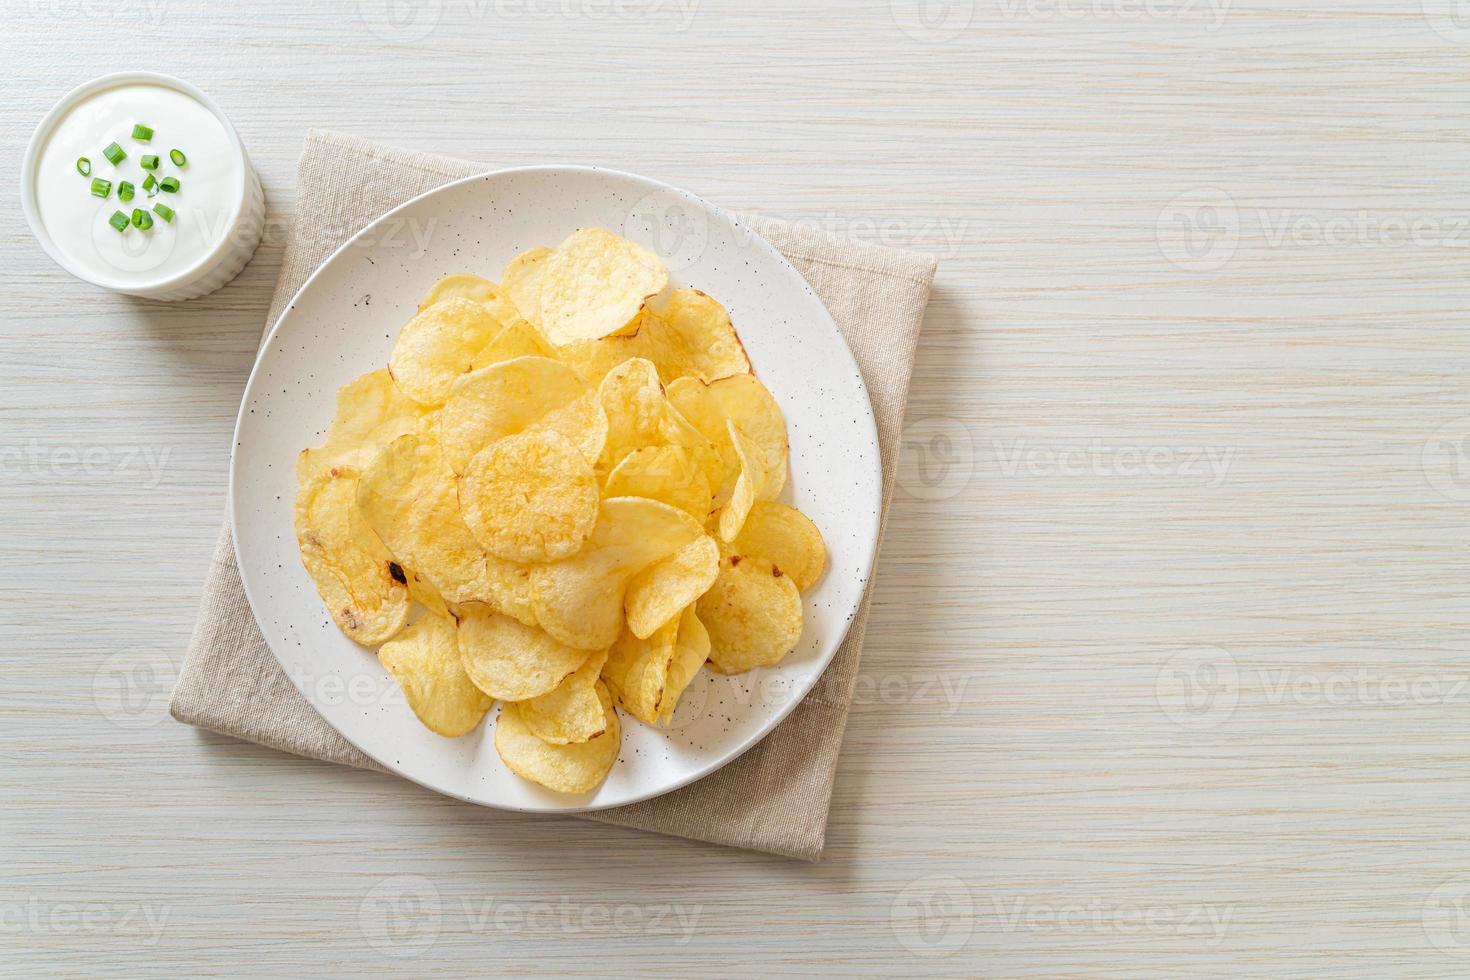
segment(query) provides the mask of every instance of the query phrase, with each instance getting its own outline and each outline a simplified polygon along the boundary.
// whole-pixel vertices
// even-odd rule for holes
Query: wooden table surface
[[[0,972],[17,975],[179,974],[792,974],[1464,976],[1470,969],[1470,521],[1470,297],[1467,293],[1470,14],[1449,0],[980,0],[740,4],[700,0],[370,0],[357,3],[17,0],[6,7],[0,133],[13,184],[29,132],[55,98],[91,76],[132,66],[181,74],[210,92],[232,117],[263,177],[272,218],[265,243],[240,279],[205,301],[166,306],[107,295],[66,276],[33,244],[13,194],[0,214],[0,619],[5,675],[0,715]],[[164,712],[224,505],[229,433],[291,222],[296,154],[313,125],[506,165],[561,161],[605,164],[663,178],[732,208],[805,221],[850,237],[933,252],[942,262],[923,336],[858,696],[835,791],[827,856],[814,866],[589,823],[482,811],[385,776],[308,762],[178,726]]]

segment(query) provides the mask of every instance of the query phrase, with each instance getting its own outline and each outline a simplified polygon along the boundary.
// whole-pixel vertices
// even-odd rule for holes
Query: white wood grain
[[[133,65],[187,76],[227,107],[261,171],[276,225],[243,277],[206,301],[167,307],[107,296],[68,278],[32,245],[17,207],[0,210],[0,464],[0,617],[7,674],[0,706],[0,970],[17,975],[410,973],[1177,975],[1452,976],[1470,969],[1469,719],[1470,365],[1465,278],[1468,20],[1449,2],[1258,0],[964,0],[854,4],[423,0],[402,10],[435,19],[425,37],[381,38],[384,4],[16,1],[6,7],[0,137],[13,174],[31,128],[54,99],[89,76]],[[184,647],[223,502],[229,433],[277,267],[302,132],[314,124],[498,163],[597,162],[668,179],[730,207],[817,222],[843,233],[935,252],[943,259],[912,390],[911,421],[824,863],[814,867],[587,823],[481,812],[387,777],[306,762],[159,721],[168,673]]]

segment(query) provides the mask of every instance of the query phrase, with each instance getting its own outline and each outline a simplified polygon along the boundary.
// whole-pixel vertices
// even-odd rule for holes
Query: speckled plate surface
[[[842,641],[862,595],[876,552],[881,490],[877,437],[868,396],[853,358],[827,311],[798,272],[764,240],[712,205],[690,194],[639,176],[591,168],[543,167],[496,172],[455,182],[418,197],[380,218],[339,250],[306,282],[265,343],[245,392],[237,425],[231,473],[231,503],[240,569],[253,612],[270,647],[298,689],[342,736],[387,768],[439,792],[481,804],[508,809],[563,812],[614,807],[662,794],[705,776],[745,751],[778,724],[813,686]],[[626,715],[620,758],[599,790],[580,796],[559,795],[511,775],[493,750],[494,709],[480,728],[456,740],[433,735],[419,723],[373,654],[347,640],[332,623],[298,557],[292,522],[295,457],[301,448],[319,444],[333,413],[335,392],[342,383],[385,364],[399,328],[432,282],[445,273],[468,271],[494,278],[514,254],[533,245],[554,246],[577,226],[606,226],[648,246],[665,259],[674,285],[699,287],[726,304],[757,372],[785,411],[791,443],[791,478],[783,497],[814,519],[829,543],[829,569],[805,597],[806,627],[797,649],[777,666],[727,678],[703,670],[684,695],[670,729],[657,731]]]

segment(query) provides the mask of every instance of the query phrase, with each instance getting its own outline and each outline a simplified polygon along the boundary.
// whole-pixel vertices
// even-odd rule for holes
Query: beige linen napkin
[[[647,830],[815,861],[822,851],[835,770],[858,667],[870,599],[866,596],[846,639],[819,684],[778,728],[739,759],[691,786],[645,802],[580,816]],[[269,650],[254,621],[241,583],[228,520],[220,535],[205,585],[198,620],[170,707],[178,721],[304,756],[365,768],[381,768],[333,731],[294,687]],[[883,463],[885,513],[891,488],[915,347],[936,263],[926,256],[837,240],[777,220],[747,220],[797,267],[829,309],[857,359],[873,402]],[[299,166],[297,214],[267,321],[267,332],[305,279],[335,248],[378,215],[431,188],[488,169],[473,163],[398,149],[327,131],[310,131]]]

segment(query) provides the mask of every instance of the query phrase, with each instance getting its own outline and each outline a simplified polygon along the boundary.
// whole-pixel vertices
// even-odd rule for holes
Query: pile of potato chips
[[[800,640],[803,616],[800,594],[822,575],[827,557],[820,531],[796,509],[774,501],[787,481],[788,447],[784,418],[771,395],[754,375],[725,308],[697,289],[668,289],[668,275],[654,254],[601,228],[573,232],[557,249],[530,249],[509,262],[498,284],[471,274],[450,275],[434,285],[399,336],[387,366],[343,386],[325,443],[299,454],[296,530],[303,561],[336,624],[355,642],[374,648],[423,724],[452,738],[471,732],[499,699],[495,747],[512,772],[556,791],[581,794],[598,786],[618,756],[619,708],[648,725],[667,724],[683,692],[704,664],[724,674],[779,662]]]

